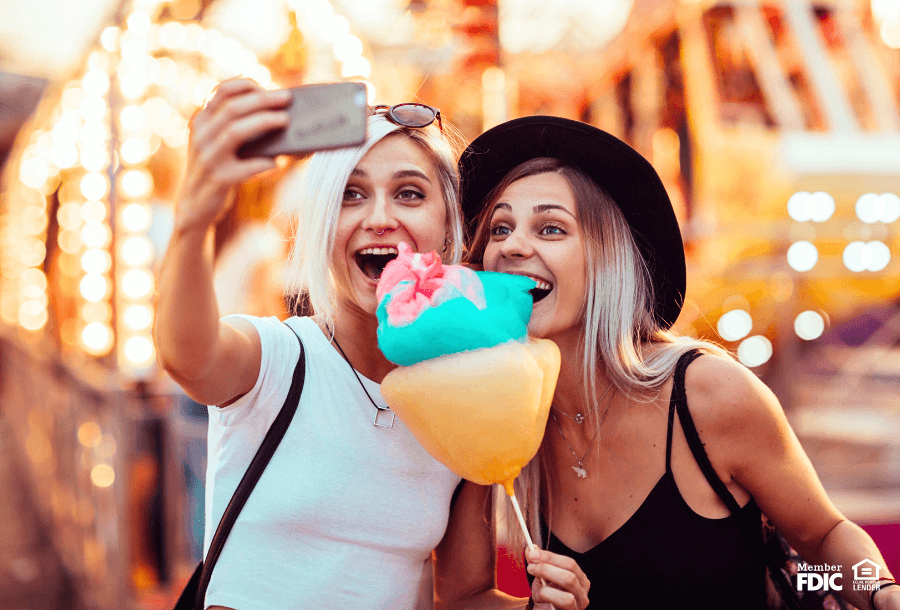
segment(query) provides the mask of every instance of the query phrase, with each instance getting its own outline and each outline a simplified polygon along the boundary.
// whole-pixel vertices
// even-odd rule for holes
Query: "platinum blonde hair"
[[[717,344],[680,335],[660,324],[653,312],[654,296],[649,270],[621,210],[611,197],[578,168],[552,158],[534,158],[516,167],[505,176],[490,194],[480,215],[469,259],[476,262],[482,261],[489,237],[491,209],[508,186],[519,179],[545,173],[558,173],[566,179],[574,196],[587,272],[585,301],[583,306],[580,357],[584,385],[582,392],[585,407],[599,434],[602,415],[600,401],[607,388],[597,388],[598,373],[602,372],[617,391],[633,400],[650,402],[656,398],[662,385],[672,375],[679,357],[693,348],[731,359],[731,354]],[[545,544],[540,526],[540,511],[542,506],[549,512],[545,521],[549,527],[552,513],[548,482],[550,473],[548,453],[543,445],[537,455],[522,471],[515,483],[516,496],[524,506],[529,529],[537,545],[543,548]],[[509,501],[504,499],[496,514],[498,532],[505,531],[511,549],[519,549],[525,542]],[[612,400],[612,392],[603,402]]]
[[[292,244],[286,267],[285,295],[292,304],[292,311],[300,303],[325,319],[332,326],[337,297],[337,289],[332,268],[332,257],[344,191],[352,171],[373,146],[388,136],[405,136],[415,142],[430,155],[438,174],[447,214],[447,230],[450,242],[442,257],[447,264],[458,264],[463,250],[463,232],[459,198],[459,180],[456,159],[465,141],[449,124],[444,124],[442,133],[435,123],[423,129],[398,126],[379,113],[369,117],[366,141],[360,146],[316,153],[304,164],[287,177],[280,190],[278,201],[278,213],[289,217],[292,237]]]

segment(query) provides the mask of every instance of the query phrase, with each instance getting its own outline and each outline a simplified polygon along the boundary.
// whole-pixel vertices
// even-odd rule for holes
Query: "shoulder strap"
[[[688,408],[685,386],[685,377],[687,366],[702,354],[696,350],[691,350],[683,355],[679,360],[676,366],[671,400],[677,412],[680,423],[687,442],[698,465],[710,485],[732,513],[740,513],[740,506],[715,471],[709,460]]]
[[[739,504],[715,471],[709,459],[688,408],[685,387],[685,375],[688,365],[702,354],[696,350],[691,350],[681,357],[676,366],[671,400],[678,414],[679,420],[687,442],[694,457],[709,484],[733,515],[737,515],[745,534],[751,541],[760,540],[761,546],[765,547],[760,538],[762,524],[751,520],[742,512]],[[782,567],[768,548],[763,548],[768,564],[770,576],[777,583],[786,607],[792,610],[804,610],[800,600],[781,568]],[[670,432],[672,424],[670,407]]]
[[[278,415],[271,425],[226,508],[212,540],[204,562],[194,605],[195,610],[204,608],[206,590],[210,581],[212,571],[221,553],[227,538],[240,512],[286,432],[296,411],[305,381],[305,351],[301,338],[289,325],[285,324],[295,335],[300,343],[300,356],[294,371],[291,385],[286,399]]]

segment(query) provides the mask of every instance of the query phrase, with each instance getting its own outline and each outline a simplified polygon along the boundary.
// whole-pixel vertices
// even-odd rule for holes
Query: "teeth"
[[[398,249],[391,247],[373,248],[369,247],[371,248],[366,248],[359,251],[358,254],[365,255],[387,255],[391,254],[396,255],[398,254]]]
[[[552,285],[550,283],[535,277],[526,275],[524,276],[535,281],[536,285],[535,289],[540,290],[550,291],[552,289]]]

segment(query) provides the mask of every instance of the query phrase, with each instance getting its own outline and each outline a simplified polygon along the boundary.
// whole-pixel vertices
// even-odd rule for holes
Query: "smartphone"
[[[289,107],[289,123],[286,127],[268,133],[241,146],[238,150],[238,156],[242,158],[257,156],[297,155],[315,151],[360,145],[365,141],[367,118],[367,93],[364,83],[346,82],[303,86],[290,89],[293,99]]]

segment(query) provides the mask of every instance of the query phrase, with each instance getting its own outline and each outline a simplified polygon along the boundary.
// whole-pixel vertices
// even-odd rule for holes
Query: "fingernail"
[[[287,101],[292,99],[292,94],[289,90],[281,89],[276,91],[277,99],[280,101]]]
[[[529,551],[528,556],[529,561],[535,561],[539,560],[540,556],[539,552],[535,550],[531,550],[533,551]]]
[[[533,574],[535,569],[535,568],[534,564],[530,564],[526,566],[526,571],[527,569],[528,573]]]

